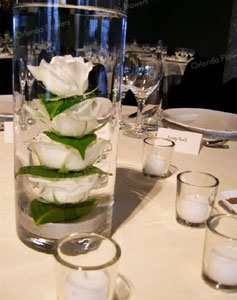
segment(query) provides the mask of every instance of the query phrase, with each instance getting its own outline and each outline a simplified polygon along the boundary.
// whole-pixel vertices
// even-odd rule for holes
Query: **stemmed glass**
[[[25,63],[23,59],[21,58],[20,57],[19,64],[19,74],[20,88],[20,92],[23,97],[25,94],[25,90],[24,92],[26,83],[25,68]]]
[[[162,69],[161,58],[153,54],[141,52],[134,53],[130,53],[129,60],[130,71],[127,77],[128,84],[135,96],[138,104],[137,117],[135,129],[124,132],[125,135],[136,138],[143,138],[149,134],[142,129],[142,113],[146,100],[153,91],[157,88],[161,81],[162,77]]]
[[[24,59],[20,58],[19,62],[18,60],[19,66],[19,76],[20,88],[21,100],[22,98],[21,105],[21,112],[20,110],[21,118],[21,127],[23,130],[27,128],[26,119],[26,112],[23,106],[25,102],[25,95],[26,77],[26,67]]]
[[[11,42],[11,38],[9,34],[7,33],[5,33],[4,36],[3,44],[3,48],[1,52],[1,53],[6,55],[10,55],[12,54],[9,48],[10,42]]]
[[[31,72],[30,72],[28,68],[26,70],[26,78],[28,90],[28,99],[27,104],[30,105],[31,105],[32,101],[33,101],[32,96],[32,89],[35,79]],[[35,56],[31,55],[30,54],[27,58],[27,65],[35,65]],[[27,120],[28,124],[30,125],[35,123],[34,119],[30,116]]]
[[[130,125],[126,124],[124,120],[122,118],[122,108],[123,102],[125,98],[127,92],[129,91],[130,87],[128,81],[129,83],[129,80],[130,78],[130,81],[134,81],[136,78],[136,74],[132,73],[131,67],[132,65],[130,60],[129,59],[129,53],[125,54],[125,58],[123,67],[123,71],[122,90],[122,97],[120,111],[120,116],[119,125],[120,129],[130,129],[131,127]]]

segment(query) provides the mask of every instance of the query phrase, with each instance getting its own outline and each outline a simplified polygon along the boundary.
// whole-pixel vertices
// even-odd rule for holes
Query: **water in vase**
[[[108,9],[60,4],[47,4],[43,3],[16,4],[14,8],[14,120],[15,142],[16,206],[17,232],[20,239],[29,246],[40,251],[51,252],[55,240],[75,231],[93,231],[109,235],[111,230],[116,164],[118,129],[115,106],[120,99],[121,65],[123,55],[126,27],[126,16],[118,11]]]

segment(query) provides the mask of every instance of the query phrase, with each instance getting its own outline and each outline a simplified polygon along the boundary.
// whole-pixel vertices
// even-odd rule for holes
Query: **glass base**
[[[158,131],[159,126],[158,123],[143,123],[142,128],[144,131]]]
[[[129,131],[124,131],[123,133],[125,136],[139,139],[143,139],[151,135],[147,132],[142,130],[127,130]]]
[[[122,130],[129,130],[133,127],[132,126],[128,124],[123,121],[120,121],[119,124],[119,129]]]
[[[172,174],[171,170],[170,172],[169,170],[167,173],[159,175],[155,175],[149,174],[144,172],[144,169],[143,171],[143,175],[150,178],[157,179],[165,179],[171,176]]]
[[[189,221],[183,219],[177,215],[176,217],[176,221],[180,224],[188,227],[195,228],[205,228],[205,222],[199,223],[193,223]]]
[[[53,248],[56,241],[55,239],[49,239],[43,238],[34,234],[19,226],[17,226],[17,233],[18,237],[25,245],[34,250],[45,253],[50,254],[52,254]]]
[[[160,175],[153,175],[145,173],[144,170],[142,172],[144,176],[152,179],[165,179],[171,176],[175,173],[176,173],[178,169],[174,165],[170,165],[170,167],[167,173]]]
[[[115,293],[113,300],[132,300],[133,298],[133,293],[134,295],[133,289],[130,283],[127,279],[120,274],[119,274],[116,280]]]
[[[20,218],[18,218],[17,227],[17,233],[20,240],[27,246],[37,251],[46,253],[51,254],[56,240],[61,238],[71,233],[76,232],[95,232],[107,236],[111,236],[112,220],[112,207],[108,207],[106,208],[98,208],[86,216],[77,221],[64,223],[51,223],[43,225],[36,226],[32,218],[22,212],[20,214]]]
[[[218,290],[222,290],[226,292],[237,292],[237,285],[230,285],[222,284],[218,282],[217,282],[209,277],[208,275],[203,272],[202,273],[202,277],[205,282],[211,287]]]

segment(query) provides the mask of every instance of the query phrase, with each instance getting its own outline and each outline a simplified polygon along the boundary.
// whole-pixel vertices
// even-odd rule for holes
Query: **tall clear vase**
[[[50,253],[56,240],[70,233],[83,231],[101,233],[109,236],[111,232],[115,182],[118,135],[119,126],[117,113],[120,99],[122,64],[124,56],[126,28],[126,1],[120,0],[43,0],[39,1],[19,0],[14,2],[14,120],[16,220],[17,233],[21,241],[35,250]]]

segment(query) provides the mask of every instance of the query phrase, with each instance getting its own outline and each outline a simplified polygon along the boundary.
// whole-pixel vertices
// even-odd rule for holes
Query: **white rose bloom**
[[[86,149],[85,154],[85,159],[83,160],[78,150],[74,148],[57,142],[52,140],[45,134],[41,133],[35,138],[34,138],[29,146],[32,151],[36,153],[39,160],[41,164],[49,168],[54,169],[65,169],[69,171],[78,171],[82,170],[96,162],[96,161],[102,157],[105,146],[109,143],[103,139],[97,139],[90,144]]]
[[[68,109],[58,115],[51,120],[46,109],[42,103],[38,100],[35,110],[29,106],[25,105],[25,109],[29,111],[32,115],[39,119],[46,124],[50,131],[52,131],[58,135],[65,136],[74,137],[78,137],[83,136],[93,131],[98,125],[97,119],[99,115],[100,108],[100,104],[97,103],[96,98],[88,99],[78,104],[74,105]]]
[[[88,88],[88,76],[94,65],[90,62],[85,63],[83,57],[72,57],[70,54],[65,56],[54,56],[49,64],[45,60],[41,60],[41,61],[39,66],[28,66],[28,68],[37,81],[42,81],[45,86],[47,90],[61,98],[73,96],[78,95],[83,95]]]
[[[98,174],[94,174],[76,178],[64,179],[59,180],[53,179],[52,180],[39,177],[34,177],[29,176],[28,179],[31,183],[33,187],[34,193],[39,201],[52,203],[59,204],[69,204],[67,203],[75,204],[87,200],[89,196],[91,189],[95,188],[99,183],[100,179]]]

